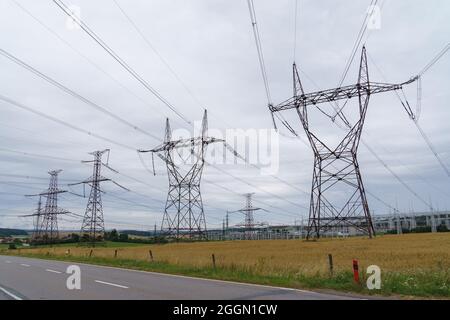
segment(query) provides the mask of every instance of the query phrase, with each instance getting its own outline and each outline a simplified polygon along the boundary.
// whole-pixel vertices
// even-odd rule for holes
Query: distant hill
[[[4,237],[17,236],[23,235],[25,236],[29,234],[24,230],[16,229],[14,229],[0,228],[0,237]]]

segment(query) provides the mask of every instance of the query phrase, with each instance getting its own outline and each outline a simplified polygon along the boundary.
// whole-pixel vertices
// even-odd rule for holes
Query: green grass
[[[270,274],[261,274],[256,272],[251,268],[246,268],[234,266],[228,267],[197,267],[173,264],[162,261],[151,262],[139,260],[74,256],[65,256],[49,254],[20,254],[16,251],[2,249],[0,254],[8,254],[47,259],[76,262],[146,271],[151,271],[172,274],[250,283],[304,289],[330,289],[339,291],[371,295],[375,294],[388,296],[393,294],[411,297],[450,298],[450,271],[446,270],[431,273],[418,271],[414,273],[386,273],[382,275],[382,288],[378,290],[367,290],[364,285],[354,284],[352,272],[340,272],[331,277],[322,274],[308,275],[290,273]],[[363,278],[360,283],[366,284]]]

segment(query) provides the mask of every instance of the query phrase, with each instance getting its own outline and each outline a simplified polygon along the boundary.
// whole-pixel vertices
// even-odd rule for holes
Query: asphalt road
[[[31,299],[35,300],[42,299],[60,300],[65,299],[87,299],[110,300],[114,299],[179,300],[201,300],[205,299],[218,300],[250,300],[265,299],[269,300],[286,299],[295,299],[302,300],[317,299],[322,300],[359,298],[346,295],[339,295],[300,290],[246,284],[170,275],[75,263],[46,260],[9,256],[0,256],[0,299]],[[68,290],[66,284],[66,280],[70,275],[66,273],[67,266],[75,264],[79,266],[81,271],[81,290]]]

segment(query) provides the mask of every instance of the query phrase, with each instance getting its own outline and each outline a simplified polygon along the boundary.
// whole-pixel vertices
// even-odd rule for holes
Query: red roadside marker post
[[[359,284],[360,283],[359,278],[359,273],[358,260],[354,259],[353,262],[353,269],[354,281]]]

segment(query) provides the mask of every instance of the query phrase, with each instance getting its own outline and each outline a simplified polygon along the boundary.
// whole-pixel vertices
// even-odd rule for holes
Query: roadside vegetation
[[[111,242],[105,242],[103,246],[92,248],[78,244],[25,248],[14,250],[0,249],[0,254],[10,254],[41,258],[72,261],[159,272],[279,286],[296,288],[327,289],[368,294],[390,295],[395,294],[409,296],[450,298],[450,233],[425,233],[423,234],[388,235],[370,239],[365,238],[323,239],[317,241],[285,240],[237,241],[180,243],[173,243],[162,245],[151,245]],[[367,277],[366,268],[370,265],[380,266],[382,283],[380,290],[367,290],[365,283]],[[359,261],[360,285],[353,281],[352,264],[353,258]],[[333,273],[330,272],[329,253],[333,259]]]

